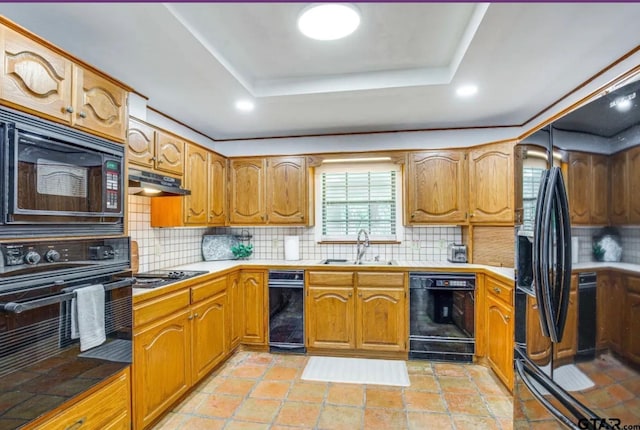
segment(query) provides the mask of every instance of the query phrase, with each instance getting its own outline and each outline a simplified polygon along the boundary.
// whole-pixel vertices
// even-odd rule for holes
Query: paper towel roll
[[[572,248],[571,250],[572,260],[572,264],[577,264],[579,260],[579,238],[577,237],[572,237],[571,240],[571,244]]]
[[[299,236],[285,236],[284,241],[284,248],[285,260],[300,260],[299,245]]]

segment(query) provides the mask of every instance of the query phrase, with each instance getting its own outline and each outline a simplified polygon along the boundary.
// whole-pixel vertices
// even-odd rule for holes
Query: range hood
[[[128,194],[135,195],[139,195],[152,197],[169,196],[175,196],[190,195],[192,192],[181,187],[181,180],[179,179],[150,172],[130,168],[128,182]]]

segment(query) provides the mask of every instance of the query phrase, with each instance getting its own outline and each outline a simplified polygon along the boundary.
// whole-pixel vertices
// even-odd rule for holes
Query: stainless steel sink
[[[320,264],[331,265],[351,265],[374,266],[391,266],[398,265],[397,261],[393,260],[371,261],[361,261],[357,264],[354,260],[338,259],[326,259],[320,261]]]

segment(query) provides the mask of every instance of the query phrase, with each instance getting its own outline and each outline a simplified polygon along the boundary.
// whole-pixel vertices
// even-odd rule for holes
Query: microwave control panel
[[[109,212],[120,212],[121,208],[120,206],[121,196],[121,163],[115,160],[107,160],[105,163],[105,210]]]

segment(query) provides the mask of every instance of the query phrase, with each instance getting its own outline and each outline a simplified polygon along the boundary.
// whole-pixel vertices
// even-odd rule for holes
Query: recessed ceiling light
[[[347,36],[356,30],[360,22],[360,15],[358,11],[354,6],[348,4],[331,3],[312,5],[304,9],[299,16],[298,21],[298,27],[301,32],[308,37],[318,40],[336,40]]]
[[[625,112],[629,110],[633,105],[632,100],[636,98],[636,93],[634,92],[628,95],[622,96],[617,98],[609,104],[610,108],[615,107],[618,111]]]
[[[235,106],[237,110],[244,112],[250,112],[254,110],[255,106],[255,105],[252,101],[246,100],[240,100],[235,103]]]
[[[476,94],[478,90],[477,86],[473,85],[465,85],[457,88],[456,93],[459,97],[469,97]]]

